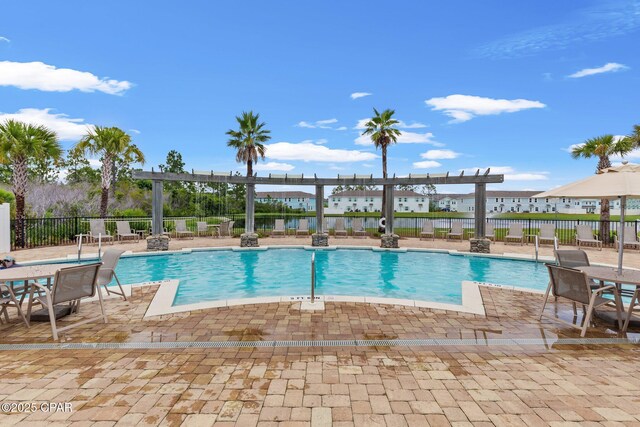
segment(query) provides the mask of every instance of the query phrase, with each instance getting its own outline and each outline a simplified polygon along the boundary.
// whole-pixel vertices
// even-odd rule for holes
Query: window
[[[503,202],[504,202],[504,198],[501,198],[500,201]]]
[[[545,203],[549,203],[549,199],[547,197],[545,200]]]
[[[421,198],[421,202],[425,202],[425,198]]]
[[[404,198],[404,202],[407,202],[407,198]]]
[[[405,207],[405,209],[403,210],[408,211],[409,209],[409,207]],[[406,199],[405,198],[405,200],[406,200]]]
[[[531,197],[530,199],[529,197],[529,203],[533,202],[532,201]]]
[[[512,198],[512,202],[515,203],[516,199],[515,201],[515,198]]]
[[[499,200],[497,197],[495,200],[496,204]]]

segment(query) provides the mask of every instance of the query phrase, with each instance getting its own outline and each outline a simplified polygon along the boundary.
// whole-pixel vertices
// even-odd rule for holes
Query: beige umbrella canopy
[[[624,242],[624,214],[627,197],[640,198],[640,165],[626,163],[620,166],[605,169],[597,174],[581,180],[533,196],[538,198],[555,197],[590,198],[610,198],[619,197],[621,201],[619,252],[618,268],[620,272],[622,268],[622,262]]]

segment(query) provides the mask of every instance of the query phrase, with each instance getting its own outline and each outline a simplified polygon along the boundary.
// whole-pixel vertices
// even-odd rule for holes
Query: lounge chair
[[[454,221],[456,222],[452,222],[450,231],[447,234],[447,240],[454,238],[459,238],[462,242],[464,233],[463,230],[463,226],[462,222],[458,221]]]
[[[592,228],[588,225],[576,225],[576,241],[578,249],[583,245],[594,245],[600,249],[598,250],[602,250],[602,241],[594,238],[593,232]]]
[[[343,217],[337,217],[335,223],[334,234],[336,238],[341,236],[346,238],[348,235],[348,233],[345,227],[345,221]]]
[[[198,237],[212,235],[212,231],[207,222],[203,221],[200,221],[196,222],[196,233]]]
[[[490,240],[495,241],[495,229],[493,224],[488,222],[485,225],[485,235],[484,237]]]
[[[555,225],[553,224],[540,224],[540,232],[538,238],[539,243],[542,244],[546,242],[554,245],[554,248],[557,247],[557,241]]]
[[[284,219],[277,219],[276,218],[274,227],[271,234],[271,237],[275,237],[279,236],[281,237],[285,237],[286,233],[285,224]]]
[[[130,225],[128,221],[116,221],[116,225],[117,229],[116,237],[119,241],[123,241],[127,239],[134,240],[137,242],[139,241],[140,235],[131,231]]]
[[[545,295],[544,302],[539,315],[539,321],[544,316],[566,324],[567,325],[581,330],[581,337],[585,336],[587,328],[589,325],[595,309],[610,303],[610,299],[602,297],[602,293],[607,292],[611,292],[614,296],[619,327],[622,328],[621,301],[618,291],[615,285],[604,286],[594,289],[590,286],[590,282],[587,274],[574,269],[551,265],[547,265],[550,277],[550,282]],[[551,316],[544,313],[550,291],[555,298],[564,298],[574,303],[581,304],[583,308],[584,315],[582,321],[582,326],[563,320],[556,316]]]
[[[368,234],[366,230],[363,225],[363,220],[360,218],[356,218],[353,220],[352,227],[352,233],[353,237],[359,237],[364,238],[368,237]]]
[[[425,220],[423,224],[422,229],[420,233],[420,239],[431,237],[432,240],[435,240],[435,233],[433,221],[429,220]]]
[[[523,231],[523,225],[520,223],[512,223],[509,227],[508,232],[504,239],[505,244],[512,242],[518,242],[522,245],[524,244],[525,238]]]
[[[189,237],[192,239],[194,238],[194,234],[193,232],[188,230],[186,224],[186,220],[175,220],[175,232],[176,238]]]
[[[225,221],[220,224],[220,237],[232,237],[234,221]]]
[[[624,226],[624,247],[628,247],[640,249],[640,242],[637,235],[635,227],[631,226]],[[615,246],[617,252],[619,249],[619,240],[617,234],[615,237]]]
[[[98,286],[98,276],[102,263],[94,263],[60,269],[56,273],[51,291],[46,286],[32,281],[26,319],[30,319],[33,304],[38,303],[47,309],[52,331],[53,339],[57,341],[59,332],[97,320],[102,319],[104,323],[109,322],[104,308],[101,290]],[[69,303],[74,313],[78,313],[81,299],[95,296],[97,292],[100,309],[100,314],[96,316],[85,318],[77,322],[69,324],[65,323],[65,327],[57,328],[54,307],[58,305]]]
[[[102,265],[98,273],[98,286],[104,286],[108,296],[112,293],[121,296],[126,301],[127,299],[121,284],[115,272],[116,267],[121,256],[125,251],[117,249],[109,248],[104,253],[102,257]],[[110,290],[108,286],[114,278],[119,288],[120,292],[112,290]]]
[[[29,328],[29,323],[23,312],[20,304],[17,300],[10,286],[0,283],[0,324],[2,321],[2,316],[3,314],[7,323],[9,322],[8,307],[15,307],[19,315],[27,326]]]
[[[300,219],[298,223],[298,226],[296,230],[296,237],[300,236],[304,237],[309,235],[309,232],[308,219]]]
[[[113,235],[112,237],[106,229],[104,219],[95,219],[90,221],[90,238],[94,243],[99,241],[106,242],[111,242],[112,245],[114,241]]]

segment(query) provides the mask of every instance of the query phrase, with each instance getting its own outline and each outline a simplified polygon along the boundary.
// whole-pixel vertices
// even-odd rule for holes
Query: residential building
[[[333,194],[329,197],[327,211],[329,213],[360,212],[381,212],[382,208],[382,190],[364,190],[362,191],[345,191]],[[397,212],[429,212],[429,197],[413,191],[402,191],[396,190],[394,193],[394,210]]]
[[[314,194],[298,191],[273,191],[271,192],[256,192],[256,202],[267,203],[282,203],[292,209],[300,209],[304,211],[316,211],[316,198]]]

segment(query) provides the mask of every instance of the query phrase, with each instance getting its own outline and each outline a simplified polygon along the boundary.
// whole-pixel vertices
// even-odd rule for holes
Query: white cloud
[[[83,118],[70,118],[64,114],[59,114],[51,113],[51,108],[40,109],[30,108],[20,109],[17,113],[4,113],[0,112],[0,123],[8,119],[12,119],[32,124],[43,125],[55,132],[61,140],[77,140],[87,133],[88,129],[94,125],[85,122]]]
[[[353,99],[353,100],[368,96],[372,95],[372,93],[364,92],[355,92],[350,95],[351,99]]]
[[[308,162],[310,161],[317,162],[333,162],[340,163],[344,162],[367,161],[379,157],[373,153],[355,150],[333,149],[323,145],[314,144],[310,142],[304,141],[300,143],[279,142],[272,144],[267,144],[266,156],[271,159],[292,161],[296,160]]]
[[[442,111],[454,119],[449,123],[457,123],[467,121],[477,116],[484,115],[495,115],[505,113],[510,113],[533,108],[544,108],[546,105],[538,101],[522,99],[499,99],[457,94],[447,96],[432,98],[424,102],[436,111]]]
[[[328,140],[326,139],[322,138],[315,141],[316,144],[320,144],[322,145],[328,143]]]
[[[10,43],[10,39],[6,38],[7,37],[0,36],[0,42],[3,42]]]
[[[330,119],[327,119],[314,122],[318,125],[324,125],[336,123],[338,122],[338,120],[334,118]]]
[[[413,163],[413,167],[419,169],[423,169],[436,168],[442,166],[439,162],[431,160],[424,160],[426,161],[415,162]]]
[[[460,153],[455,152],[451,150],[445,149],[440,150],[428,150],[427,152],[419,154],[422,158],[430,160],[449,159],[454,159],[459,157]]]
[[[603,66],[594,68],[586,68],[578,71],[568,76],[568,77],[573,78],[580,78],[593,75],[611,72],[616,72],[629,69],[630,68],[622,64],[616,63],[608,63]]]
[[[490,170],[490,174],[503,174],[506,181],[530,181],[547,180],[549,172],[522,172],[516,171],[512,166],[490,166],[486,167],[477,167],[461,169],[458,171],[464,171],[466,173],[470,173],[475,174],[479,168],[480,173],[484,173],[488,167]]]
[[[270,162],[265,163],[257,163],[253,166],[254,170],[259,171],[289,171],[294,170],[295,166],[286,163]]]
[[[341,126],[337,128],[334,130],[343,131],[349,129],[345,126]]]
[[[129,129],[129,132],[136,134],[141,134],[141,131],[136,129]]]
[[[333,118],[329,119],[319,120],[312,123],[306,121],[302,121],[298,122],[297,127],[306,128],[313,128],[332,129],[332,127],[327,125],[333,124],[338,122],[337,118]]]
[[[304,128],[315,128],[315,126],[305,121],[301,121],[295,126],[299,127]]]
[[[364,163],[363,162],[362,166],[368,168],[370,168],[374,166],[372,164]]]
[[[443,144],[432,140],[434,135],[430,132],[422,133],[418,133],[403,131],[399,137],[398,135],[397,141],[398,143],[407,144],[412,144],[423,143],[430,144],[436,146],[443,146]],[[355,144],[364,146],[373,145],[373,143],[369,135],[359,135],[355,140]]]
[[[0,86],[13,86],[23,89],[35,89],[44,91],[65,92],[78,89],[83,92],[93,92],[98,91],[114,95],[120,95],[132,87],[132,83],[105,78],[100,78],[91,73],[64,68],[60,68],[40,62],[33,62],[25,63],[6,61],[0,61]]]

